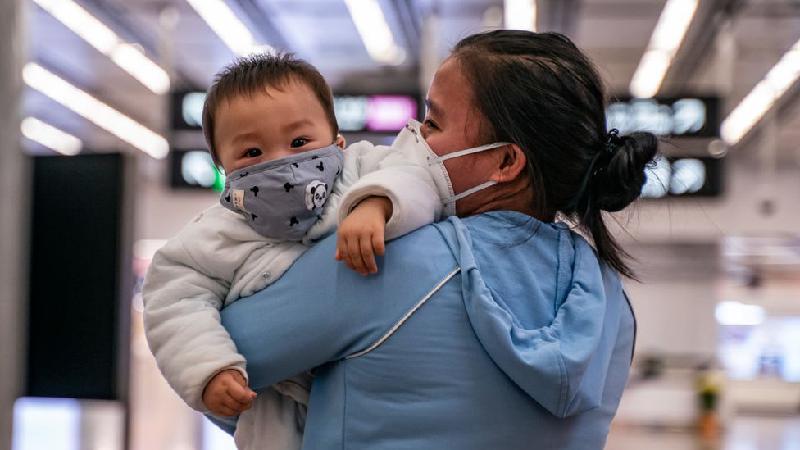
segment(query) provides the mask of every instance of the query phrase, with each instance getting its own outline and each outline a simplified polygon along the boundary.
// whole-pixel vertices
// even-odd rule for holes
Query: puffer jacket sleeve
[[[214,218],[207,219],[200,216],[155,254],[145,279],[143,290],[144,310],[144,323],[146,338],[160,370],[172,388],[193,409],[203,412],[207,411],[202,401],[202,395],[205,385],[215,374],[224,369],[231,368],[238,370],[246,377],[245,359],[237,350],[228,333],[220,322],[220,311],[229,288],[232,274],[216,270],[223,265],[207,262],[224,243],[217,242],[224,236],[213,231]]]
[[[389,198],[393,206],[393,215],[387,223],[385,232],[387,240],[396,238],[439,219],[442,206],[434,183],[425,166],[414,159],[413,155],[409,155],[400,150],[384,146],[375,146],[365,141],[352,144],[345,152],[346,158],[345,171],[341,185],[342,195],[338,211],[340,223],[360,201],[372,196],[381,196]],[[357,162],[347,164],[347,159]]]

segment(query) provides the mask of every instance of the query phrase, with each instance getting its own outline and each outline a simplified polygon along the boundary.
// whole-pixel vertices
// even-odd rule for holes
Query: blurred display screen
[[[367,95],[334,95],[334,109],[341,131],[351,132],[393,133],[399,131],[412,118],[419,118],[419,102],[417,96],[404,94],[373,94]],[[193,90],[176,92],[172,93],[171,102],[172,118],[172,130],[202,130],[202,111],[206,95],[205,91]]]
[[[214,163],[208,151],[197,149],[172,149],[170,153],[171,162],[170,179],[170,183],[173,188],[202,189],[210,189],[220,193],[224,188],[225,176]]]
[[[617,128],[621,134],[626,134],[636,131],[647,131],[660,136],[687,137],[719,137],[720,122],[719,107],[719,99],[714,97],[680,97],[678,98],[622,99],[610,102],[606,110],[608,129]]]
[[[723,167],[721,159],[707,157],[693,158],[659,157],[653,164],[646,169],[647,180],[641,192],[642,198],[687,197],[717,197],[721,195],[723,190]]]
[[[196,90],[186,91],[173,92],[171,95],[171,122],[173,130],[202,130],[202,113],[206,95],[206,91]]]
[[[418,118],[418,102],[416,97],[411,95],[336,95],[334,99],[335,112],[341,131],[346,132],[372,132],[383,133],[387,132],[394,133],[403,128],[409,119]]]

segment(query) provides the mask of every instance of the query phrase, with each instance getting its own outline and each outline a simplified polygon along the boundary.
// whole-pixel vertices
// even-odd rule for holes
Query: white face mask
[[[394,142],[392,147],[412,157],[419,163],[427,166],[436,186],[443,205],[443,217],[456,216],[456,202],[461,199],[497,184],[497,181],[487,181],[458,194],[455,194],[448,172],[444,164],[446,160],[487,151],[504,146],[510,143],[499,142],[466,149],[439,156],[429,147],[422,135],[420,129],[422,124],[415,120],[411,119],[403,130],[401,130]]]

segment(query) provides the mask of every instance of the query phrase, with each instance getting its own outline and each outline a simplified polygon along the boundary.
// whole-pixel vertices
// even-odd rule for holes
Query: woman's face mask
[[[412,119],[398,135],[392,146],[407,155],[411,155],[418,163],[426,165],[436,185],[443,207],[443,217],[456,215],[456,201],[495,185],[496,181],[489,180],[457,194],[453,191],[453,186],[448,172],[444,164],[445,160],[462,157],[468,155],[492,150],[509,144],[510,143],[499,142],[453,152],[439,156],[429,147],[420,130],[421,126],[420,122]]]
[[[335,143],[329,146],[295,155],[250,166],[233,172],[227,176],[225,187],[220,199],[222,206],[243,215],[254,230],[263,236],[281,240],[300,241],[320,217],[334,184],[342,169],[343,161],[343,152]]]

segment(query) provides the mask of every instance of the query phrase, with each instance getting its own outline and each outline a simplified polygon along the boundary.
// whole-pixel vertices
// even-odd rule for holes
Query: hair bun
[[[656,136],[647,132],[636,132],[629,135],[610,140],[617,146],[611,149],[612,155],[607,161],[607,165],[600,167],[594,179],[592,188],[595,206],[601,210],[611,212],[620,211],[629,205],[639,197],[646,179],[645,168],[656,157],[658,148],[658,140]]]

